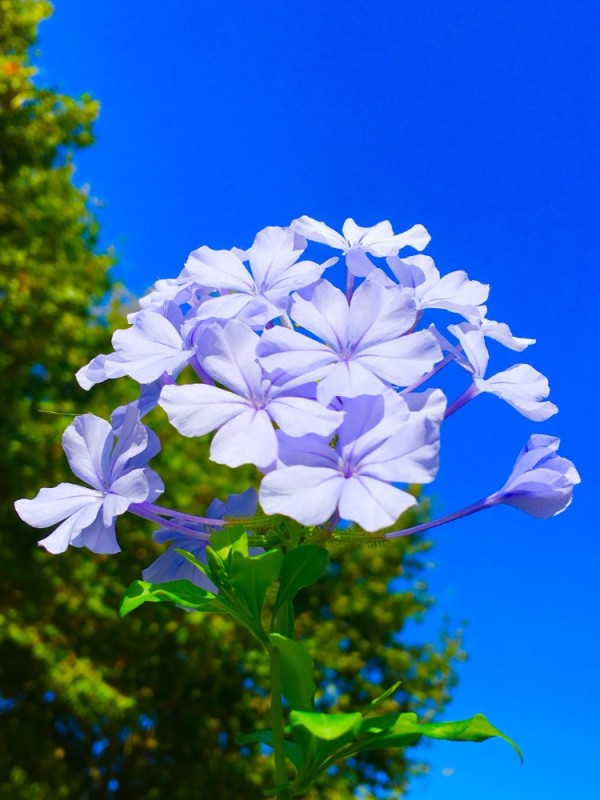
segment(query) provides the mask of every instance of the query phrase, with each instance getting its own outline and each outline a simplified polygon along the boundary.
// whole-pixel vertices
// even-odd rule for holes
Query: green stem
[[[281,699],[282,695],[280,671],[280,652],[276,647],[270,646],[269,650],[271,685],[271,723],[272,727],[275,769],[275,785],[284,787],[277,793],[277,800],[291,800],[292,796],[288,784],[288,778],[284,742],[284,731],[283,712]]]

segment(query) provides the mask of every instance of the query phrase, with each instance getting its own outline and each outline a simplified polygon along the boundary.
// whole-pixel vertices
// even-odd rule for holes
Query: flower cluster
[[[341,233],[305,215],[287,227],[268,227],[258,233],[250,249],[215,250],[204,246],[192,252],[178,278],[158,281],[129,319],[130,327],[113,334],[114,352],[97,356],[76,374],[84,389],[107,379],[128,375],[140,384],[140,399],[113,416],[113,426],[88,414],[78,419],[65,433],[64,446],[74,472],[93,489],[66,484],[42,490],[36,499],[17,501],[17,511],[26,522],[39,527],[65,520],[42,544],[55,553],[71,544],[105,552],[115,552],[114,517],[128,509],[163,525],[157,539],[175,543],[147,575],[163,581],[178,573],[176,548],[193,540],[200,549],[212,526],[223,524],[215,513],[207,519],[159,508],[153,503],[163,487],[154,472],[144,465],[159,447],[139,418],[158,403],[179,433],[190,438],[212,433],[210,459],[232,467],[253,463],[263,475],[258,500],[265,514],[284,514],[307,526],[325,525],[333,529],[341,519],[351,521],[370,533],[393,525],[404,511],[416,502],[406,485],[431,483],[438,471],[441,423],[480,393],[491,393],[531,420],[544,421],[556,412],[546,378],[527,363],[487,376],[489,356],[486,340],[491,339],[520,353],[535,340],[515,337],[506,324],[487,319],[488,287],[458,270],[442,276],[429,256],[404,250],[422,251],[430,239],[423,225],[395,235],[389,221],[364,229],[348,218]],[[578,475],[571,463],[556,455],[557,440],[539,435],[531,439],[506,486],[469,511],[504,502],[541,517],[556,513],[568,505]],[[441,389],[430,386],[433,377],[455,363],[470,375],[470,387],[450,404]],[[342,252],[348,270],[344,292],[324,276]],[[443,332],[422,318],[438,309],[460,318]],[[312,241],[332,248],[335,255],[320,264],[303,256]]]

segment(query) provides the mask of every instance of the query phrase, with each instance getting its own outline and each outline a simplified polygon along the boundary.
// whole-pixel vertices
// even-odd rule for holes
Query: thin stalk
[[[280,653],[277,647],[270,646],[268,649],[269,653],[271,692],[271,722],[273,737],[273,750],[275,766],[275,784],[282,787],[277,794],[277,800],[291,800],[292,796],[289,787],[284,742],[284,730],[283,711],[281,699],[282,693],[280,670]]]
[[[422,532],[430,529],[462,518],[494,506],[501,502],[500,498],[496,494],[472,504],[463,509],[435,520],[423,523],[403,530],[383,534],[386,539],[393,539]]]
[[[444,417],[446,419],[468,403],[471,400],[481,392],[473,382],[470,387],[451,404],[447,408]]]
[[[398,393],[401,395],[411,392],[418,388],[455,359],[455,354],[450,353],[431,370],[411,385],[405,388]]]
[[[135,515],[167,528],[184,534],[190,537],[206,541],[208,541],[210,534],[197,531],[171,520],[165,519],[151,512],[140,504],[131,504],[128,510]]]
[[[153,503],[149,504],[136,504],[136,508],[146,510],[157,515],[162,516],[177,517],[194,524],[202,524],[219,527],[226,525],[226,521],[222,519],[207,518],[189,514],[164,507],[158,505]]]

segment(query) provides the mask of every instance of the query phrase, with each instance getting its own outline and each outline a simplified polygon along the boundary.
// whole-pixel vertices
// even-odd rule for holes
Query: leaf
[[[378,718],[364,720],[361,732],[376,733],[371,738],[360,744],[359,750],[376,749],[414,744],[422,735],[428,738],[452,741],[481,742],[494,737],[502,738],[514,748],[522,763],[523,759],[521,751],[514,741],[489,723],[485,716],[479,713],[468,719],[454,722],[428,723],[418,723],[416,715],[411,713],[398,714],[394,725],[385,727],[385,732],[381,732],[381,725],[376,729]]]
[[[359,732],[359,736],[366,733],[381,733],[388,730],[394,726],[400,714],[396,713],[394,714],[382,715],[363,719]]]
[[[279,576],[283,555],[280,549],[274,549],[258,556],[246,557],[234,553],[228,569],[228,576],[230,585],[239,596],[243,597],[253,617],[260,626],[261,622],[261,613],[267,589]]]
[[[224,561],[220,554],[214,551],[211,547],[207,546],[205,551],[207,560],[207,564],[208,576],[220,590],[226,591],[229,586],[229,581],[226,566]]]
[[[301,643],[276,633],[270,633],[269,638],[271,644],[279,650],[281,679],[283,693],[291,708],[303,711],[311,711],[313,707],[313,699],[316,689],[313,677],[313,661],[309,653]]]
[[[362,716],[359,712],[344,714],[333,714],[299,711],[293,710],[290,715],[290,723],[292,727],[301,726],[305,728],[320,740],[331,741],[341,737],[351,732],[355,733],[359,730],[362,720]]]
[[[224,559],[228,556],[230,552],[236,552],[246,557],[248,556],[248,538],[244,526],[240,525],[230,526],[228,525],[212,534],[210,538],[210,545],[213,551],[219,554]]]
[[[236,737],[236,743],[240,745],[256,743],[264,744],[273,748],[273,735],[271,730],[263,730],[254,732],[250,734],[241,735]],[[296,744],[288,740],[284,740],[284,747],[286,756],[297,770],[301,768],[304,762],[304,755],[301,748]]]
[[[279,590],[275,601],[274,612],[278,611],[284,604],[293,600],[299,590],[316,582],[323,574],[327,566],[329,558],[327,551],[323,548],[312,545],[304,545],[289,551],[285,554],[281,570],[281,580]]]
[[[401,685],[401,681],[398,681],[373,700],[366,708],[363,712],[363,716],[372,713],[383,701],[387,699],[394,694]]]
[[[272,625],[272,631],[280,634],[290,639],[294,639],[295,627],[295,620],[294,609],[292,603],[288,602],[281,607],[277,612],[273,614]]]
[[[134,581],[128,589],[121,605],[119,613],[123,617],[146,602],[159,603],[163,602],[172,603],[200,611],[214,611],[213,603],[215,596],[206,590],[196,586],[188,580],[178,580],[159,584],[154,584],[142,581]]]
[[[176,547],[175,551],[182,556],[191,563],[205,575],[210,578],[210,574],[207,565],[202,562],[195,556],[191,553],[183,549],[177,548]]]

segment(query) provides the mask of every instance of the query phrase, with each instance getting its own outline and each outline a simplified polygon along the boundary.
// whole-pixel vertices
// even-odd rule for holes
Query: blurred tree
[[[258,797],[271,769],[267,757],[254,749],[241,760],[233,738],[265,722],[267,700],[261,689],[267,665],[230,621],[152,606],[120,621],[116,613],[124,589],[158,553],[145,524],[121,519],[118,533],[126,552],[107,559],[74,549],[56,558],[35,547],[35,532],[20,524],[11,504],[20,496],[33,496],[41,486],[72,479],[59,442],[70,415],[90,410],[106,417],[115,406],[134,398],[135,386],[109,383],[87,395],[78,389],[72,374],[93,356],[109,347],[108,322],[121,321],[125,292],[109,277],[114,255],[98,247],[98,225],[92,197],[74,183],[73,152],[92,143],[91,127],[99,107],[88,95],[75,99],[36,85],[30,55],[39,22],[50,15],[53,7],[42,0],[0,0],[0,315],[2,391],[0,426],[0,719],[0,797],[8,800],[111,797],[185,800],[217,793],[223,800]],[[394,681],[403,679],[401,705],[422,715],[443,709],[454,681],[453,663],[462,657],[459,634],[441,636],[437,646],[407,646],[401,631],[407,622],[422,617],[432,604],[423,579],[424,557],[431,544],[414,540],[338,553],[328,575],[314,591],[304,593],[297,623],[321,663],[336,663],[336,671],[321,671],[321,705],[344,708],[368,700]],[[163,451],[154,463],[169,489],[164,503],[202,511],[212,497],[243,489],[254,479],[250,470],[230,471],[208,463],[206,443],[176,437],[159,410],[151,419],[163,442]],[[313,797],[347,799],[361,782],[369,798],[384,778],[377,770],[385,769],[400,793],[412,772],[424,768],[396,755],[376,756],[339,771]]]

